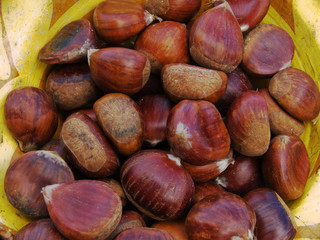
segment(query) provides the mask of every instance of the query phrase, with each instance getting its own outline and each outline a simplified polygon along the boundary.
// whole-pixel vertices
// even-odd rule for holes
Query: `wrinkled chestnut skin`
[[[180,220],[169,221],[165,221],[157,222],[151,225],[152,228],[159,229],[166,231],[173,236],[175,240],[188,240],[188,237],[185,226],[184,219],[178,219]]]
[[[263,157],[262,167],[264,180],[266,182],[267,186],[274,190],[285,200],[293,200],[299,198],[303,193],[307,181],[310,168],[310,162],[307,150],[304,144],[300,138],[294,135],[278,135],[271,140],[269,149]]]
[[[47,185],[52,184],[68,182],[72,182],[74,179],[73,173],[63,159],[54,152],[42,150],[37,151],[31,151],[22,155],[11,163],[6,172],[4,180],[4,189],[9,202],[16,208],[25,214],[31,217],[44,217],[48,216],[47,209],[40,190]]]
[[[230,137],[225,125],[218,111],[213,104],[207,101],[183,100],[172,108],[169,114],[167,125],[167,139],[174,153],[188,163],[195,165],[205,165],[211,162],[224,158],[228,154],[230,147]]]
[[[239,65],[242,59],[243,49],[243,38],[240,26],[227,4],[225,3],[208,10],[199,16],[192,25],[189,36],[189,43],[190,53],[194,61],[201,66],[218,70],[225,72],[231,72]]]
[[[153,21],[153,16],[144,9],[141,5],[136,2],[128,0],[116,1],[118,0],[107,0],[109,1],[104,1],[98,4],[94,11],[93,16],[93,20],[94,26],[99,36],[105,41],[109,43],[119,43],[124,41],[136,35],[141,31]]]
[[[98,46],[95,31],[92,26],[89,20],[85,19],[80,19],[72,22],[63,27],[39,52],[39,60],[45,63],[50,64],[57,64],[72,63],[81,61],[85,59],[87,55],[87,51],[92,48],[97,48]]]
[[[128,199],[132,202],[137,209],[153,219],[160,220],[172,220],[181,217],[187,210],[191,203],[194,192],[194,184],[188,172],[183,167],[180,162],[180,159],[172,155],[165,151],[157,150],[144,150],[132,155],[123,165],[121,169],[121,182]]]
[[[290,65],[294,55],[294,44],[290,35],[286,31],[279,27],[272,24],[261,24],[248,33],[245,39],[242,65],[247,72],[254,75],[259,76],[271,76],[281,70],[289,66]]]
[[[143,54],[135,50],[121,47],[110,47],[95,51],[94,49],[89,55],[89,62],[90,70],[93,80],[102,91],[107,93],[114,92],[125,93],[123,94],[131,95],[136,93],[141,90],[148,80],[150,75],[150,63],[147,57]]]
[[[4,114],[7,126],[13,137],[18,141],[21,151],[26,152],[40,147],[49,141],[56,131],[58,124],[58,118],[55,104],[51,97],[42,89],[34,87],[21,87],[11,91],[7,97],[4,106]]]
[[[213,239],[218,240],[235,239],[254,240],[254,231],[256,223],[256,218],[255,213],[251,207],[239,196],[231,193],[221,192],[206,197],[192,207],[186,218],[185,223],[188,235],[191,240],[200,240]]]
[[[80,63],[76,64],[60,65],[51,71],[47,79],[45,89],[48,94],[52,96],[52,97],[59,109],[66,111],[75,109],[83,107],[90,104],[100,96],[100,92],[91,77],[90,71],[87,63]]]
[[[305,72],[299,69],[293,68],[288,68],[279,72],[270,80],[269,87],[269,91],[271,96],[290,114],[297,119],[303,121],[310,121],[314,119],[319,115],[320,109],[320,94],[319,89],[312,78]]]
[[[28,224],[19,230],[15,236],[14,235],[14,240],[28,240],[32,239],[37,240],[66,240],[57,230],[54,226],[52,221],[50,220],[52,219],[40,219],[42,220],[37,220]]]
[[[134,228],[128,229],[120,233],[114,240],[130,240],[134,239],[153,240],[175,240],[172,235],[167,232],[163,230],[157,229],[148,228],[144,227],[145,228]]]
[[[261,93],[256,91],[250,90],[244,93],[239,97],[234,100],[229,109],[226,118],[226,125],[228,129],[230,136],[232,140],[232,146],[234,150],[246,156],[261,156],[267,151],[269,146],[271,133],[270,132],[270,127],[268,115],[268,110],[267,105]]]
[[[190,59],[188,49],[188,33],[185,25],[177,22],[169,21],[162,22],[153,24],[148,27],[137,37],[134,48],[147,56],[150,61],[151,65],[151,71],[156,74],[160,74],[162,69],[165,64],[174,63],[189,63]]]
[[[275,192],[270,189],[264,188],[259,188],[249,192],[244,198],[250,206],[254,209],[256,216],[257,220],[256,227],[257,238],[260,240],[291,240],[295,238],[296,232],[294,219],[289,209],[279,195]]]

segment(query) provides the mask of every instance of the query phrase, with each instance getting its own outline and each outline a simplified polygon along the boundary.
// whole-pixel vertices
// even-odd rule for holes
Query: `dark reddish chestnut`
[[[206,197],[206,196],[221,192],[225,192],[226,190],[216,183],[212,181],[207,181],[209,182],[199,183],[195,183],[195,192],[194,196],[193,203],[196,203],[200,201]]]
[[[153,240],[175,240],[172,235],[167,232],[163,230],[157,229],[148,228],[144,227],[145,228],[131,228],[124,231],[119,234],[114,240],[127,240],[134,239]]]

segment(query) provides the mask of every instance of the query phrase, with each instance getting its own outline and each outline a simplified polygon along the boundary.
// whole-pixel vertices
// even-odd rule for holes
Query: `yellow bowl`
[[[17,148],[17,144],[6,128],[3,113],[4,102],[8,93],[15,88],[22,86],[33,86],[42,87],[50,67],[37,60],[38,53],[42,46],[58,32],[63,26],[72,21],[84,17],[90,17],[95,6],[103,0],[22,0],[2,0],[0,10],[0,28],[3,37],[0,42],[0,154],[0,223],[13,231],[17,231],[31,220],[11,206],[7,200],[3,186],[4,175]],[[296,49],[292,66],[306,71],[315,81],[320,88],[320,0],[271,0],[271,6],[268,13],[263,22],[278,25],[287,31],[293,39]],[[320,121],[305,123],[306,130],[301,137],[307,147],[311,162],[311,171],[304,195],[299,199],[288,203],[294,215],[298,227],[297,239],[320,239],[320,191],[320,175],[317,171],[320,163]],[[203,2],[200,12],[211,6],[214,0],[202,0]],[[143,5],[146,0],[134,0]]]

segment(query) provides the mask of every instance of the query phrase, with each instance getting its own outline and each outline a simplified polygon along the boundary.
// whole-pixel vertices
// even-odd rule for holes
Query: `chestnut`
[[[58,137],[58,139],[53,138],[43,146],[42,147],[40,150],[54,151],[63,159],[68,163],[69,163],[66,149],[65,148],[61,142],[61,141]]]
[[[139,227],[137,228],[131,228],[124,231],[119,234],[114,240],[125,240],[134,239],[153,240],[175,240],[172,235],[168,233],[169,232],[163,230],[150,228],[144,227]]]
[[[94,112],[93,108],[88,108],[90,109],[80,109],[76,110],[76,112],[80,112],[86,115],[92,120],[96,123],[99,124],[95,113]]]
[[[4,188],[8,201],[17,209],[28,216],[36,218],[39,217],[44,217],[48,216],[46,205],[40,192],[43,187],[50,184],[69,182],[73,181],[74,179],[73,173],[66,163],[57,153],[43,150],[36,151],[31,151],[22,155],[13,161],[9,166],[6,172],[4,180]]]
[[[242,196],[248,192],[252,190],[262,186],[262,173],[260,169],[260,161],[255,157],[250,157],[244,156],[234,151],[233,155],[233,159],[234,159],[233,163],[228,166],[226,170],[221,173],[220,175],[215,178],[215,182],[220,185],[228,191],[236,194]]]
[[[4,104],[4,114],[6,125],[12,135],[18,142],[21,151],[25,152],[39,148],[49,141],[56,131],[58,124],[58,117],[55,104],[51,97],[42,89],[28,86],[29,87],[20,87],[13,90],[8,94]]]
[[[195,183],[195,192],[193,202],[194,204],[200,201],[206,197],[206,196],[221,192],[223,192],[227,191],[218,184],[212,181],[208,181],[208,182],[199,183]]]
[[[197,101],[193,100],[183,100],[173,107],[170,111],[167,123],[167,140],[172,149],[175,154],[186,162],[195,165],[205,165],[211,162],[219,160],[226,157],[230,148],[230,137],[226,127],[216,107],[210,102],[201,100]]]
[[[111,93],[105,95],[99,99],[95,102],[93,108],[96,115],[99,123],[103,131],[116,148],[120,154],[125,155],[130,155],[137,151],[141,148],[143,142],[144,126],[143,116],[139,107],[130,97],[124,94],[118,93]]]
[[[45,44],[39,52],[39,60],[45,63],[50,64],[58,64],[79,62],[85,59],[87,55],[87,51],[92,48],[98,48],[98,43],[96,38],[95,31],[89,20],[85,19],[80,19],[72,22],[63,27],[49,42]]]
[[[188,48],[188,33],[185,25],[184,24],[172,21],[163,21],[165,22],[156,23],[149,26],[137,37],[134,48],[140,52],[146,55],[150,61],[151,65],[151,71],[156,74],[160,74],[162,69],[165,64],[174,63],[189,63],[190,61],[189,53]]]
[[[307,181],[310,169],[310,162],[307,150],[302,140],[298,136],[286,134],[284,135],[278,135],[271,140],[269,149],[263,157],[262,167],[264,180],[268,187],[274,190],[285,200],[293,200],[299,198],[304,193],[304,189]]]
[[[199,16],[192,25],[189,36],[189,43],[190,53],[194,61],[201,66],[218,70],[225,72],[231,72],[239,65],[242,59],[243,49],[243,36],[239,24],[227,2],[224,3],[216,7],[209,9]]]
[[[268,89],[272,97],[290,114],[297,119],[301,121],[310,121],[314,119],[319,115],[320,109],[320,94],[319,89],[312,78],[305,72],[299,69],[295,68],[287,68],[277,73],[270,81]]]
[[[166,231],[173,236],[175,240],[188,240],[188,237],[185,226],[184,219],[178,219],[180,220],[166,221],[159,221],[152,224],[151,227],[152,228],[164,230]]]
[[[111,175],[119,168],[120,164],[117,156],[101,130],[96,123],[83,113],[77,112],[78,113],[71,114],[63,123],[60,135],[60,139],[66,150],[69,158],[73,166],[83,174],[89,177],[96,178],[106,177]]]
[[[66,238],[61,235],[54,226],[54,225],[51,219],[41,219],[29,223],[19,230],[15,236],[14,235],[14,240],[28,240],[32,239],[37,240],[66,240]]]
[[[285,203],[278,194],[270,189],[266,188],[259,188],[249,192],[249,193],[244,196],[244,198],[250,206],[254,209],[256,216],[257,221],[256,226],[257,239],[261,240],[291,240],[295,238],[296,232],[296,226],[294,218],[290,210]]]
[[[103,181],[108,184],[109,184],[109,185],[119,196],[121,200],[122,206],[124,207],[126,205],[127,199],[120,182],[119,181],[112,178],[106,178],[104,179],[100,179]]]
[[[226,123],[232,142],[232,146],[234,150],[246,156],[250,156],[254,157],[263,155],[268,149],[270,141],[270,135],[271,137],[267,105],[261,93],[257,91],[249,90],[244,93],[235,99],[228,110],[226,118]]]
[[[291,134],[299,136],[304,132],[305,127],[303,123],[290,115],[280,107],[276,101],[271,97],[268,90],[266,89],[260,89],[259,91],[263,96],[267,104],[268,108],[269,117],[270,125],[271,132],[275,135],[286,134]]]
[[[235,239],[254,240],[254,231],[256,224],[256,218],[254,210],[248,205],[244,199],[235,194],[224,192],[220,192],[206,197],[192,207],[186,217],[185,224],[190,240],[221,239]]]
[[[194,184],[188,172],[185,170],[181,164],[180,159],[172,155],[165,151],[159,150],[143,150],[131,156],[123,165],[121,169],[121,182],[125,193],[130,202],[140,211],[150,217],[157,220],[172,220],[181,217],[188,209],[192,200],[194,192]]]
[[[292,60],[294,55],[294,45],[293,41],[291,37],[286,31],[279,27],[275,25],[271,24],[261,24],[248,33],[245,39],[244,46],[243,59],[242,63],[245,70],[251,74],[258,76],[271,76],[281,70],[286,68],[290,66]]]
[[[172,105],[169,99],[164,95],[156,94],[154,95],[147,95],[141,98],[137,102],[142,112],[144,123],[144,141],[153,147],[162,142],[166,140],[166,135],[167,119]]]
[[[89,50],[88,59],[90,70],[93,80],[102,91],[107,93],[116,92],[132,95],[142,89],[148,80],[150,75],[150,63],[147,57],[143,54],[135,50],[121,47],[111,47],[98,50]]]
[[[83,107],[91,103],[96,100],[100,96],[100,92],[98,88],[92,79],[91,76],[88,64],[86,63],[80,63],[76,64],[69,64],[61,65],[52,70],[49,75],[46,81],[45,89],[47,93],[51,96],[59,109],[66,111],[75,109]]]
[[[164,90],[173,102],[178,102],[184,99],[195,100],[206,100],[215,103],[224,93],[227,87],[228,80],[227,75],[223,72],[217,71],[212,69],[208,69],[192,65],[179,63],[172,64],[168,64],[163,67],[161,77],[162,75],[162,82]]]
[[[154,19],[153,15],[144,9],[139,3],[129,0],[124,0],[120,1],[114,0],[107,0],[109,1],[104,1],[98,4],[94,11],[93,16],[93,20],[94,26],[99,36],[105,41],[109,43],[118,43],[123,42],[136,35],[151,23],[152,23]]]
[[[79,180],[68,183],[49,185],[43,188],[42,192],[50,217],[58,231],[68,239],[73,239],[78,240],[82,239],[95,240],[104,240],[113,232],[121,219],[122,209],[122,205],[119,197],[109,185],[101,181],[91,180]]]
[[[133,95],[132,94],[132,99],[137,100],[147,95],[162,94],[164,94],[161,77],[159,75],[151,73],[149,79],[140,91]]]

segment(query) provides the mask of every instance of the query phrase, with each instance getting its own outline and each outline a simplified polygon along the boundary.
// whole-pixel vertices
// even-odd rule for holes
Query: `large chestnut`
[[[121,182],[128,199],[142,212],[153,219],[160,220],[172,220],[181,217],[188,209],[192,200],[194,192],[194,184],[188,172],[183,167],[181,164],[180,159],[172,155],[165,151],[157,150],[144,150],[132,155],[123,165],[121,169]]]
[[[229,151],[230,147],[230,139],[229,134],[219,112],[213,104],[207,101],[183,100],[173,107],[170,111],[167,123],[167,139],[174,153],[188,163],[195,165],[203,165],[225,158]]]
[[[28,86],[29,87],[22,87],[12,90],[7,97],[4,104],[4,113],[6,125],[14,138],[18,141],[21,151],[25,152],[39,148],[49,141],[56,131],[58,124],[58,118],[55,104],[51,97],[42,89]]]

